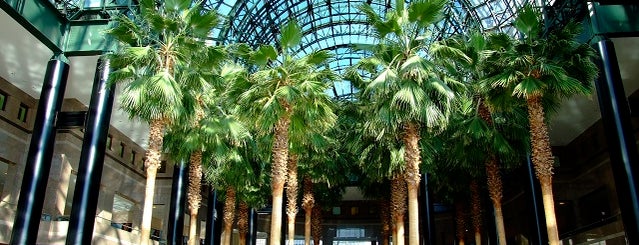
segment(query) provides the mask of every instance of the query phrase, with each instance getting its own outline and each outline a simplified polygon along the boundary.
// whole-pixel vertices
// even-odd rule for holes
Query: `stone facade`
[[[109,133],[108,143],[100,187],[94,232],[94,244],[135,244],[138,240],[144,195],[145,177],[143,156],[146,151],[112,126]],[[9,243],[17,205],[37,104],[37,100],[17,88],[0,77],[0,90],[6,97],[5,110],[0,110],[0,172],[0,220],[0,244]],[[38,243],[49,244],[64,244],[67,232],[70,213],[81,150],[83,133],[81,129],[57,130],[55,147],[38,237]],[[158,173],[156,184],[155,204],[152,227],[160,231],[162,240],[166,239],[166,235],[172,180],[172,169],[170,161],[167,167]],[[86,110],[86,106],[75,99],[65,99],[62,111],[77,111]],[[20,105],[28,107],[26,122],[19,120],[18,113]],[[126,207],[128,211],[120,211]]]

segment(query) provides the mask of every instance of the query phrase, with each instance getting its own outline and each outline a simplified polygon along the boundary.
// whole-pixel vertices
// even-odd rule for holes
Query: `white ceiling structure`
[[[41,89],[48,60],[53,56],[52,52],[3,11],[0,11],[0,42],[2,46],[0,50],[0,76],[27,93],[37,99]],[[549,126],[553,145],[566,145],[601,118],[597,102],[597,97],[594,93],[590,96],[578,96],[563,103],[558,113],[553,118]],[[76,98],[88,106],[97,59],[97,55],[96,56],[70,57],[70,69],[65,98]],[[639,88],[639,38],[622,38],[614,40],[620,65],[621,73],[627,96]],[[148,128],[144,123],[130,120],[118,107],[116,94],[116,103],[111,120],[112,125],[143,147],[147,146]]]

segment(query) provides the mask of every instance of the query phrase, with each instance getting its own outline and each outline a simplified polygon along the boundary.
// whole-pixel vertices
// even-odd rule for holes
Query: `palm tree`
[[[201,184],[203,171],[202,167],[203,153],[212,152],[214,160],[220,158],[250,136],[246,127],[238,121],[234,115],[223,109],[225,101],[221,93],[223,82],[243,78],[246,72],[234,64],[220,65],[225,59],[225,50],[213,49],[217,54],[215,59],[209,59],[206,64],[207,70],[199,73],[191,72],[194,83],[189,87],[201,89],[190,89],[188,98],[192,98],[191,104],[195,106],[195,115],[188,113],[180,117],[180,122],[173,125],[168,131],[165,137],[165,147],[170,152],[172,157],[179,159],[190,159],[189,170],[189,184],[187,196],[190,217],[196,217],[191,219],[189,228],[189,244],[198,243],[197,220],[201,199]],[[200,62],[207,62],[203,58]]]
[[[524,114],[512,109],[521,104],[516,101],[509,95],[505,95],[502,88],[496,88],[486,85],[484,81],[489,77],[500,71],[494,65],[498,50],[510,48],[508,35],[501,33],[491,33],[486,35],[477,32],[451,37],[433,44],[430,51],[446,73],[465,83],[467,88],[458,101],[463,101],[454,113],[458,120],[450,123],[452,135],[458,139],[452,141],[458,144],[456,147],[458,156],[469,156],[466,167],[476,172],[476,164],[483,164],[490,197],[494,210],[494,217],[499,240],[499,244],[506,244],[506,238],[501,205],[502,193],[502,182],[499,169],[520,163],[519,159],[513,158],[514,149],[511,145],[516,142],[506,140],[505,134],[517,134],[519,130],[516,126],[523,120]],[[493,117],[501,119],[499,124],[494,123]],[[526,137],[518,136],[513,139],[526,139]],[[516,161],[507,161],[511,159],[516,159]]]
[[[464,245],[465,243],[466,227],[466,222],[464,209],[464,205],[460,200],[456,200],[454,205],[455,207],[456,234],[457,242],[458,245]]]
[[[479,191],[479,186],[476,180],[472,179],[470,184],[471,198],[470,197],[471,203],[471,218],[474,235],[476,245],[481,245],[482,237],[481,239],[482,225],[482,216],[481,211],[482,209],[480,196]]]
[[[554,162],[548,134],[546,111],[553,108],[562,100],[576,94],[590,94],[590,84],[594,79],[598,71],[592,60],[596,54],[589,45],[577,43],[576,38],[580,31],[579,24],[571,23],[564,28],[548,32],[544,37],[544,28],[539,11],[527,4],[518,13],[514,25],[521,35],[521,39],[513,40],[512,48],[500,53],[499,66],[503,71],[488,81],[494,86],[506,88],[506,93],[524,100],[527,106],[530,130],[531,156],[536,176],[540,182],[549,239],[549,244],[554,245],[559,244],[559,238],[555,214],[552,185],[553,166]]]
[[[310,245],[311,230],[312,218],[312,211],[315,204],[315,198],[313,194],[313,184],[312,180],[309,176],[305,176],[303,180],[303,189],[302,206],[305,212],[304,235],[305,233],[305,245]]]
[[[246,237],[249,231],[249,225],[248,221],[249,217],[249,208],[248,204],[244,201],[240,201],[238,207],[237,222],[238,236],[238,240],[240,245],[245,245],[246,243]]]
[[[185,124],[175,125],[167,132],[165,145],[173,158],[184,159],[190,158],[189,173],[189,185],[187,195],[191,220],[189,228],[189,242],[198,242],[197,221],[201,198],[201,183],[203,172],[203,160],[205,154],[211,155],[208,161],[218,161],[234,151],[238,144],[250,137],[248,130],[232,115],[224,111],[214,103],[206,111],[206,115],[201,108],[200,110],[197,121],[187,120]],[[212,98],[207,98],[208,103],[214,102]]]
[[[288,244],[294,244],[295,236],[295,222],[296,216],[298,212],[297,204],[298,194],[298,179],[297,175],[298,169],[298,155],[293,153],[289,152],[289,157],[287,163],[286,196],[287,194],[287,209],[286,207],[287,221]]]
[[[223,215],[223,224],[221,244],[224,245],[231,245],[231,241],[232,229],[234,222],[235,218],[236,200],[236,192],[234,187],[230,185],[226,187],[225,196],[224,210]]]
[[[244,118],[254,126],[259,134],[266,135],[273,135],[271,183],[273,197],[270,236],[270,244],[280,243],[283,192],[287,171],[287,165],[289,154],[289,136],[306,135],[305,130],[317,130],[322,131],[333,124],[336,118],[332,108],[330,99],[325,92],[329,87],[327,80],[334,79],[334,73],[325,67],[326,63],[332,56],[326,51],[316,51],[300,58],[293,50],[299,46],[302,35],[301,27],[295,21],[291,21],[282,27],[279,42],[281,49],[266,45],[260,47],[249,55],[251,62],[257,66],[257,71],[251,75],[251,79],[232,84],[229,98],[235,98],[238,106]]]
[[[443,0],[422,0],[413,2],[405,9],[403,0],[396,0],[394,9],[389,12],[384,20],[370,5],[363,5],[359,8],[366,16],[378,39],[378,44],[372,47],[373,56],[361,60],[360,66],[379,68],[372,73],[373,80],[368,84],[364,93],[370,94],[374,98],[376,117],[371,119],[372,123],[381,125],[382,132],[388,131],[400,137],[404,145],[406,168],[404,175],[408,187],[409,244],[414,245],[419,243],[418,203],[417,198],[420,175],[421,154],[419,145],[421,128],[434,129],[445,124],[448,112],[448,105],[454,96],[454,91],[450,86],[452,81],[448,79],[443,79],[437,74],[433,64],[419,55],[427,48],[427,28],[438,19],[439,14],[447,1]]]
[[[189,159],[189,184],[187,194],[189,213],[191,217],[197,217],[201,202],[202,160],[204,151],[214,151],[221,152],[227,150],[233,142],[241,141],[243,137],[248,137],[248,133],[244,126],[223,110],[220,105],[225,101],[221,101],[222,89],[225,80],[235,79],[235,76],[241,76],[241,73],[236,72],[233,65],[222,65],[226,60],[226,49],[219,47],[208,47],[208,59],[199,59],[200,67],[194,66],[186,68],[186,73],[190,78],[186,88],[184,103],[193,105],[195,111],[183,113],[179,118],[179,122],[171,126],[165,137],[165,146],[173,158]],[[197,244],[197,219],[191,219],[189,234],[189,245]],[[218,139],[229,139],[222,141]]]
[[[313,239],[313,244],[320,244],[320,243],[322,236],[322,209],[320,205],[321,204],[316,203],[315,204],[312,211],[312,231],[311,231]]]
[[[166,1],[158,6],[154,0],[141,0],[139,13],[132,18],[122,15],[116,17],[117,26],[106,32],[122,44],[119,50],[111,56],[112,65],[115,70],[109,78],[111,82],[121,82],[126,84],[120,99],[122,108],[133,118],[138,118],[150,124],[149,142],[145,163],[147,178],[141,226],[140,244],[148,244],[150,240],[150,233],[156,173],[159,167],[165,127],[173,122],[182,109],[189,106],[182,104],[185,86],[191,78],[186,71],[188,67],[197,66],[200,59],[209,52],[202,52],[205,47],[205,40],[209,33],[218,23],[218,18],[215,12],[204,10],[198,5],[189,0]]]

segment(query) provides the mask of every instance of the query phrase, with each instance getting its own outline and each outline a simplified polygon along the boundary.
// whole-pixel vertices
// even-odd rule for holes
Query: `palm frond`
[[[289,20],[288,23],[281,28],[280,45],[281,45],[283,50],[288,50],[286,49],[292,48],[296,46],[300,43],[302,35],[302,32],[301,28],[295,20]]]
[[[420,26],[425,27],[437,21],[441,16],[441,12],[443,8],[448,1],[446,0],[419,0],[411,3],[409,7],[408,12],[409,21],[418,23]]]

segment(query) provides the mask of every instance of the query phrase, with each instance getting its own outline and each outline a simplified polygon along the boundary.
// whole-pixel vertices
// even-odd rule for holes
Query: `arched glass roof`
[[[204,0],[204,7],[218,12],[224,19],[222,27],[212,30],[212,42],[223,44],[243,42],[253,46],[264,44],[276,44],[280,26],[292,19],[296,19],[302,27],[304,32],[301,48],[302,53],[323,49],[332,51],[337,58],[329,66],[339,72],[355,63],[365,55],[359,51],[354,51],[349,48],[352,44],[369,44],[375,41],[366,22],[366,17],[357,10],[358,5],[369,4],[380,13],[384,13],[391,8],[396,0]],[[438,40],[448,36],[467,32],[471,30],[504,32],[514,35],[515,31],[511,25],[518,8],[527,2],[540,6],[553,6],[556,0],[450,0],[443,10],[443,18],[433,27],[431,40]],[[109,18],[108,11],[126,11],[137,4],[137,0],[48,0],[57,7],[61,14],[72,20]],[[346,82],[338,82],[332,92],[337,97],[354,92]]]
[[[225,23],[222,27],[213,31],[212,38],[219,43],[233,43],[240,42],[255,46],[262,44],[277,44],[277,37],[279,33],[279,27],[286,23],[289,19],[296,19],[300,24],[304,32],[301,48],[302,53],[307,53],[313,50],[325,49],[334,52],[336,59],[329,65],[339,72],[357,62],[365,54],[354,51],[349,48],[352,44],[371,44],[374,40],[372,34],[366,23],[366,17],[357,11],[357,6],[368,3],[381,13],[385,13],[393,5],[392,0],[284,0],[277,1],[263,0],[210,0],[204,4],[207,8],[214,9],[224,17]],[[514,34],[514,29],[510,25],[518,8],[526,2],[533,2],[539,4],[548,0],[451,0],[444,9],[443,18],[434,27],[432,40],[435,40],[477,29],[484,32],[491,31],[500,31]],[[348,95],[354,91],[344,82],[338,82],[333,90],[334,96]]]

